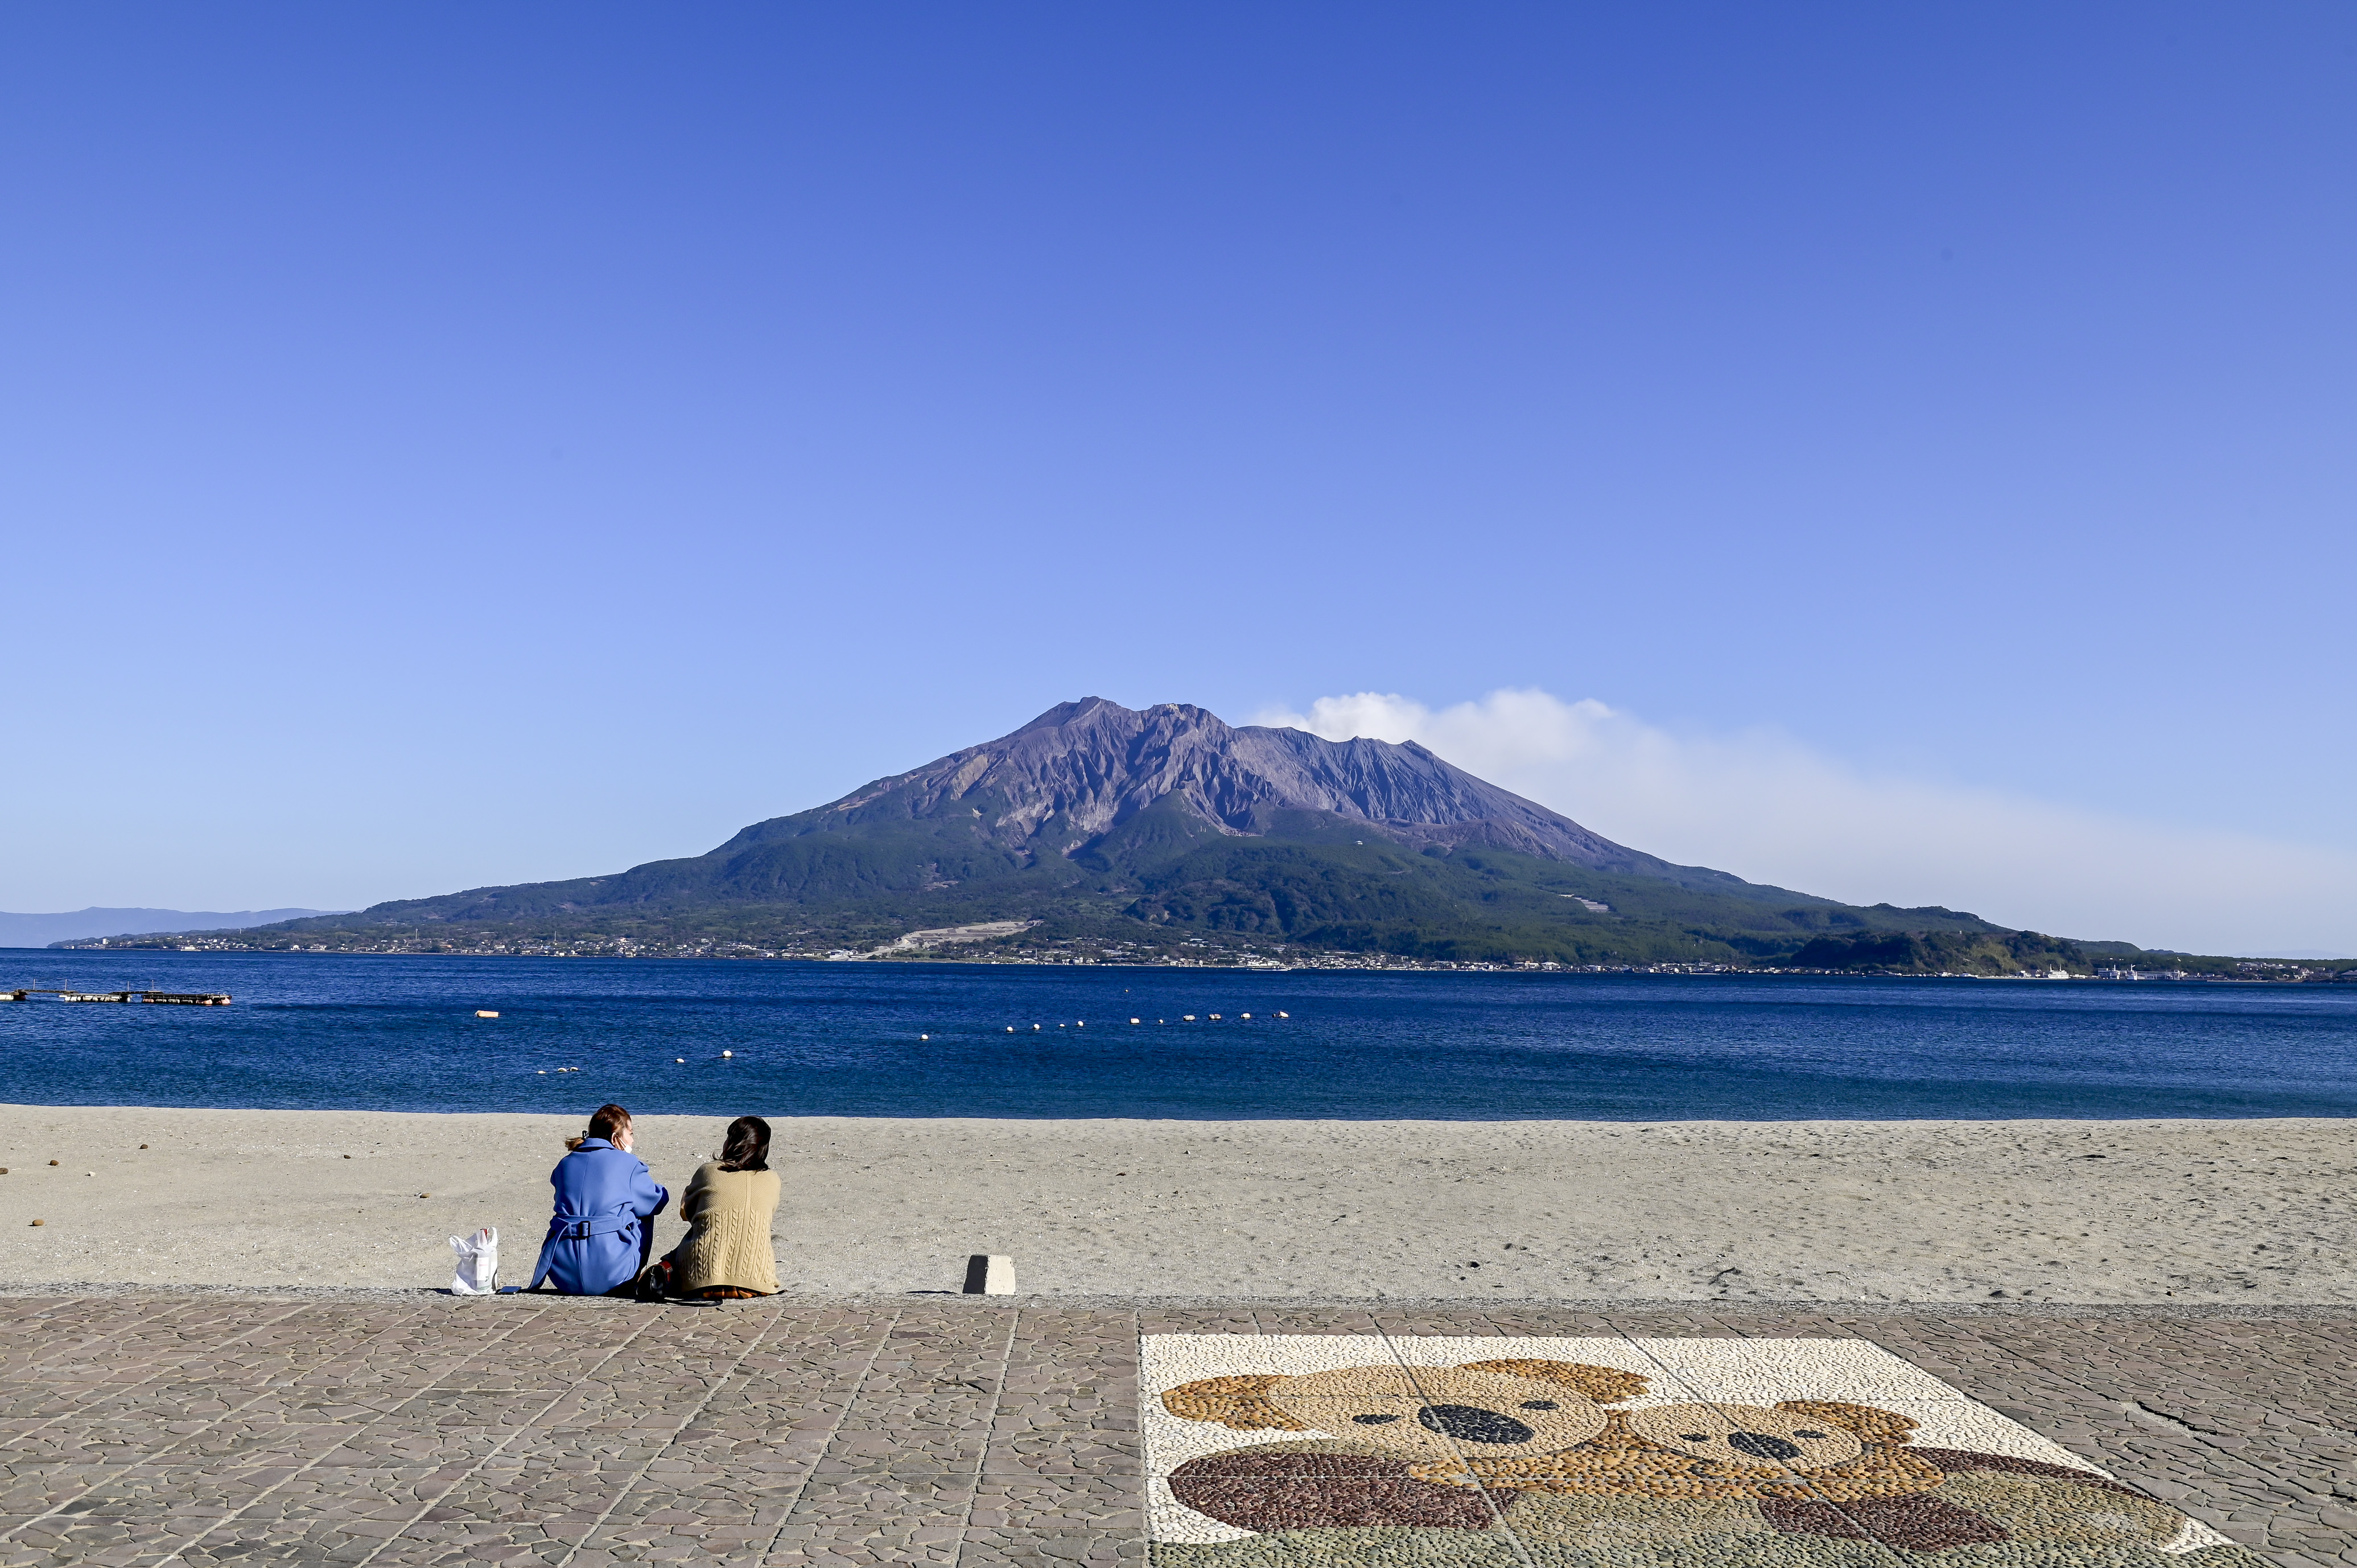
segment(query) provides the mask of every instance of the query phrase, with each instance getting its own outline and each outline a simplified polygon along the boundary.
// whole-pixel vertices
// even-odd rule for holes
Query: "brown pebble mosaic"
[[[1858,1338],[1170,1334],[1146,1337],[1140,1349],[1154,1561],[1169,1568],[1466,1562],[1469,1532],[1503,1547],[1500,1562],[1689,1565],[1914,1561],[2083,1568],[2134,1563],[2223,1565],[2257,1561],[2246,1549],[1869,1341]]]

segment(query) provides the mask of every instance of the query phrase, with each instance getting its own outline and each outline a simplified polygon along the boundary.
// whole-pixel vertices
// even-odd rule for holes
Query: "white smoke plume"
[[[1771,732],[1700,738],[1674,735],[1590,698],[1569,703],[1541,690],[1506,690],[1438,710],[1398,694],[1368,693],[1318,698],[1306,713],[1267,711],[1251,722],[1301,728],[1329,738],[1415,739],[1454,764],[1560,811],[1613,840],[1681,864],[1707,865],[1758,881],[1862,904],[1947,905],[2010,927],[2199,952],[2256,955],[2357,954],[2357,856],[2337,850],[2111,816],[2007,793],[1862,772]]]

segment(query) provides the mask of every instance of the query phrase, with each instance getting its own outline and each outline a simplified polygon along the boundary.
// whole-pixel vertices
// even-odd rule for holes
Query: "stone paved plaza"
[[[521,1297],[103,1293],[0,1299],[0,1369],[6,1441],[0,1568],[19,1564],[511,1563],[954,1564],[1146,1563],[1147,1476],[1138,1407],[1141,1335],[1479,1336],[1865,1339],[2276,1563],[2357,1564],[2357,1320],[2297,1313],[2276,1317],[1991,1311],[1174,1306],[945,1298],[761,1301],[716,1308]]]

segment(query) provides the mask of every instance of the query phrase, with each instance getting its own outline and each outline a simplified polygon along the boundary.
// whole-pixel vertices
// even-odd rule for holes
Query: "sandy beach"
[[[1941,1122],[1231,1122],[807,1119],[777,1122],[785,1197],[776,1232],[786,1289],[817,1294],[957,1290],[968,1253],[1012,1254],[1026,1294],[1530,1299],[2326,1303],[2357,1301],[2357,1126],[2341,1120]],[[523,1283],[547,1221],[547,1172],[578,1122],[554,1116],[13,1107],[0,1138],[0,1260],[11,1283],[443,1286],[451,1273],[447,1236],[490,1224],[503,1234],[506,1281]],[[720,1118],[642,1117],[638,1150],[674,1190],[718,1144]],[[661,1248],[682,1233],[669,1213],[657,1221]]]

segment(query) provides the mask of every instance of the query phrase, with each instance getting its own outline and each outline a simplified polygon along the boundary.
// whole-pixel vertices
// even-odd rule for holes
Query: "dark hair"
[[[754,1116],[741,1116],[729,1123],[718,1164],[723,1170],[739,1172],[768,1171],[767,1156],[771,1138],[771,1129],[766,1120]]]
[[[600,1107],[589,1119],[586,1137],[572,1137],[565,1140],[568,1150],[576,1148],[587,1139],[602,1139],[610,1142],[617,1133],[631,1125],[632,1117],[626,1108],[615,1103],[608,1103]]]

